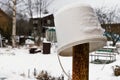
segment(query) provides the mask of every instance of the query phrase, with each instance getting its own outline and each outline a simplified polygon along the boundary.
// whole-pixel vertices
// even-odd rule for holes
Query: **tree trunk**
[[[87,43],[83,44],[77,45],[73,47],[73,71],[72,75],[73,79],[71,80],[88,80],[89,76],[88,77],[89,73],[89,43]]]
[[[114,40],[112,46],[115,46],[116,44],[116,42]]]
[[[13,21],[12,34],[12,47],[15,47],[16,46],[16,42],[15,38],[16,34],[16,0],[13,0]]]

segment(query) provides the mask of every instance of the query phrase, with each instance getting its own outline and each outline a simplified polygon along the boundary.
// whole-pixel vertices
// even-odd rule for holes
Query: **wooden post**
[[[87,43],[83,44],[77,45],[73,47],[73,69],[72,76],[72,80],[88,80],[89,78],[89,43]]]

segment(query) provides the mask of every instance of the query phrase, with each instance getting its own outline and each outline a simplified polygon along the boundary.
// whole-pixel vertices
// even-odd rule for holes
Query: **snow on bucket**
[[[102,47],[103,47],[106,42],[106,37],[103,36],[104,31],[105,30],[101,28],[100,24],[96,15],[92,7],[88,5],[84,4],[71,4],[73,5],[69,5],[59,10],[55,15],[55,23],[57,36],[58,44],[58,51],[59,55],[64,56],[72,56],[72,47],[79,44],[88,43],[90,44],[89,49],[90,53],[91,52]]]

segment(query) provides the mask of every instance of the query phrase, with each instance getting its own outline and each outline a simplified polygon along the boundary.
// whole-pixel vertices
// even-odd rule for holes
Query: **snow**
[[[118,54],[117,59],[115,62],[108,64],[91,64],[90,62],[89,69],[89,77],[90,75],[89,80],[119,80],[120,78],[120,76],[116,77],[116,75],[115,77],[113,71],[112,66],[119,65],[120,65],[119,60],[120,62],[120,57]]]
[[[37,70],[37,74],[38,73],[43,70],[45,70],[53,76],[60,76],[64,73],[63,72],[59,64],[58,60],[57,55],[56,53],[46,54],[39,53],[35,54],[29,54],[29,49],[23,48],[17,49],[19,48],[12,49],[4,48],[0,48],[0,54],[1,54],[3,55],[0,55],[0,78],[2,77],[6,77],[7,79],[5,80],[35,80],[34,76],[33,75],[34,68],[38,69]],[[71,62],[71,57],[67,58],[63,57],[60,57],[61,60],[66,71],[70,71],[72,63],[71,64],[72,60]],[[28,76],[28,70],[30,70],[30,79]],[[24,72],[25,76],[21,76],[21,74],[23,74]],[[6,54],[3,54],[4,52]],[[14,55],[12,54],[13,52],[14,54]]]
[[[52,13],[45,14],[41,13],[41,16],[37,14],[38,15],[33,15],[33,18],[38,18],[38,17],[42,18],[52,14]]]
[[[25,42],[25,44],[34,44],[34,41],[33,41],[29,39],[28,38]]]
[[[55,47],[54,44],[51,49],[51,54],[43,54],[39,52],[40,53],[34,54],[29,54],[29,49],[25,47],[15,48],[13,49],[9,47],[7,48],[0,48],[0,78],[5,77],[6,79],[4,80],[36,80],[34,76],[33,75],[34,69],[35,67],[37,71],[37,75],[40,71],[44,70],[49,71],[47,72],[53,76],[61,76],[63,74],[65,76],[65,80],[69,79],[67,77],[63,72],[60,66],[57,55],[57,51],[55,49],[54,51]],[[117,54],[116,59],[118,59],[114,62],[109,64],[97,64],[89,63],[89,80],[120,80],[120,76],[116,77],[115,75],[114,77],[112,66],[119,65],[120,65],[120,55]],[[61,57],[60,55],[60,59],[63,66],[65,70],[68,74],[72,75],[72,57]],[[1,78],[0,80],[2,80]],[[28,74],[29,73],[31,74]]]

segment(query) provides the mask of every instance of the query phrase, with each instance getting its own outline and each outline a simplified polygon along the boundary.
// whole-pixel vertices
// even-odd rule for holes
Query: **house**
[[[33,32],[41,33],[43,38],[44,36],[45,38],[45,32],[48,27],[55,27],[54,24],[54,18],[53,14],[48,14],[45,16],[34,18],[30,18],[30,21],[29,21],[32,28],[33,28]]]
[[[10,39],[12,28],[12,20],[1,8],[0,10],[0,34],[5,37],[5,38]]]
[[[29,21],[32,26],[35,27],[41,26],[42,27],[54,27],[54,18],[53,14],[48,14],[50,15],[43,16],[40,18],[41,17],[34,18],[30,18],[30,21]]]
[[[111,32],[115,34],[120,34],[120,23],[114,23],[112,24],[101,24],[102,28],[104,28],[107,32]]]
[[[55,27],[54,21],[54,17],[53,14],[49,14],[51,15],[48,15],[42,18],[42,23],[43,27]]]

